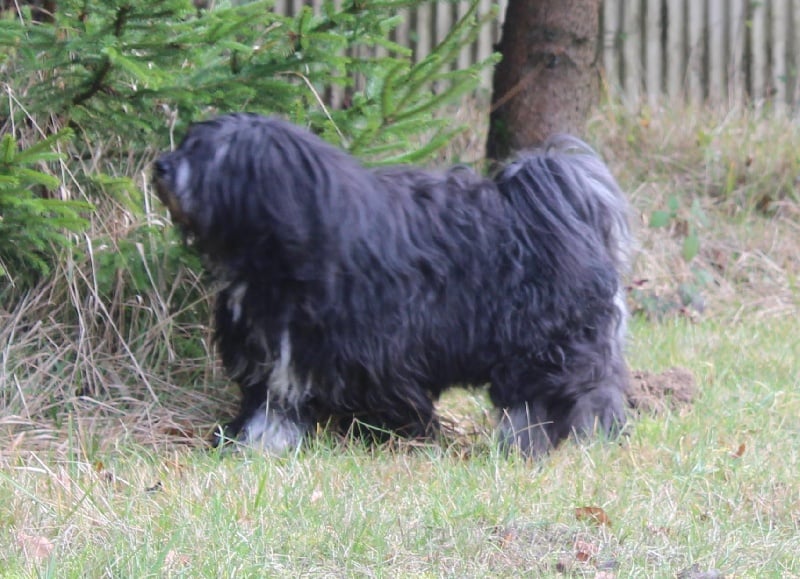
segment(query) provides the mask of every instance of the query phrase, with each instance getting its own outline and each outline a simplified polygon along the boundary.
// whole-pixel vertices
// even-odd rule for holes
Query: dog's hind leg
[[[559,442],[554,423],[546,406],[540,401],[533,401],[502,409],[498,429],[501,448],[507,452],[515,447],[524,454],[530,456],[535,456],[543,454],[550,450]]]
[[[492,402],[499,411],[497,431],[501,450],[510,451],[515,448],[525,455],[534,456],[546,453],[560,442],[552,402],[552,393],[558,389],[549,388],[540,384],[544,370],[529,363],[524,363],[525,357],[519,356],[494,368],[489,393]],[[547,397],[543,393],[551,395]]]
[[[508,449],[515,446],[524,454],[534,456],[547,452],[569,436],[581,437],[599,434],[611,436],[618,432],[625,423],[625,393],[627,385],[627,372],[621,356],[609,362],[608,368],[601,369],[591,363],[577,364],[578,357],[573,357],[575,364],[570,370],[542,369],[533,369],[517,374],[496,376],[490,393],[495,404],[502,412],[499,422],[500,441],[503,448]],[[509,384],[524,384],[528,387],[522,390],[509,388]],[[502,397],[512,391],[514,398]]]
[[[609,437],[620,431],[625,421],[624,404],[622,390],[616,387],[600,386],[580,396],[573,404],[546,404],[541,401],[529,402],[503,409],[499,424],[500,445],[506,450],[516,446],[523,454],[535,456],[545,453],[556,446],[571,434],[580,437],[602,434]]]
[[[619,433],[625,423],[625,393],[627,382],[627,371],[623,366],[611,372],[608,376],[578,398],[563,418],[560,429],[563,436],[574,435],[581,437],[599,434],[610,436]]]

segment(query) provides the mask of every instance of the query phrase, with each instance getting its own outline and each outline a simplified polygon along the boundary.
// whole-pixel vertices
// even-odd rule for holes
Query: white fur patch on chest
[[[233,285],[228,295],[227,303],[226,305],[231,314],[231,318],[234,323],[238,323],[242,317],[243,311],[243,305],[242,303],[247,290],[247,283],[241,281],[240,283]]]
[[[307,398],[311,389],[310,381],[301,382],[294,368],[292,357],[291,341],[289,332],[285,331],[281,336],[280,348],[267,381],[270,394],[276,398],[297,408]]]

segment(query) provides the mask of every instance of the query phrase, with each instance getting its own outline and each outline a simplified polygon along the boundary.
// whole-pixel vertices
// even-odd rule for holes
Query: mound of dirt
[[[631,407],[642,413],[658,415],[670,410],[680,412],[690,407],[697,395],[698,391],[696,377],[686,368],[674,367],[665,371],[657,373],[641,370],[631,372],[631,389],[629,393],[628,400]]]

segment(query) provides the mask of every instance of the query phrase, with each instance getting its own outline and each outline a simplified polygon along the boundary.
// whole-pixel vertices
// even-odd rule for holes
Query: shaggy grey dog
[[[462,167],[439,173],[406,166],[372,170],[303,129],[277,119],[250,114],[231,114],[194,125],[177,150],[163,155],[154,163],[157,193],[188,240],[203,254],[211,271],[224,286],[216,301],[216,337],[225,367],[242,391],[241,412],[226,428],[225,436],[274,453],[294,448],[321,422],[346,430],[354,425],[409,437],[432,437],[439,430],[433,402],[451,385],[488,386],[489,397],[498,410],[500,443],[533,455],[547,450],[571,434],[612,433],[624,422],[624,396],[628,379],[623,357],[626,311],[620,278],[627,265],[630,240],[625,199],[603,162],[579,140],[563,136],[507,165],[494,179],[485,179]]]

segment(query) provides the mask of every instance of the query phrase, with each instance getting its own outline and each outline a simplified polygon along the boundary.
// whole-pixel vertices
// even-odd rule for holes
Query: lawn
[[[480,391],[456,391],[440,403],[450,431],[440,445],[398,443],[371,449],[322,436],[295,455],[275,459],[252,453],[207,451],[202,442],[218,418],[233,410],[236,398],[213,361],[207,324],[184,325],[182,315],[203,306],[205,298],[175,288],[200,288],[201,280],[189,272],[167,283],[154,272],[152,292],[108,298],[90,272],[68,262],[55,280],[0,319],[0,546],[0,575],[12,577],[281,576],[481,577],[538,576],[638,577],[800,576],[800,339],[798,335],[800,252],[800,128],[772,116],[743,111],[628,111],[606,104],[591,118],[589,140],[599,149],[630,194],[639,249],[630,281],[631,320],[628,358],[635,375],[657,377],[674,367],[691,379],[692,390],[679,399],[667,389],[654,392],[659,405],[631,410],[631,422],[620,441],[570,442],[536,462],[498,453],[491,438],[491,413]],[[476,159],[469,139],[454,145],[444,162]]]

